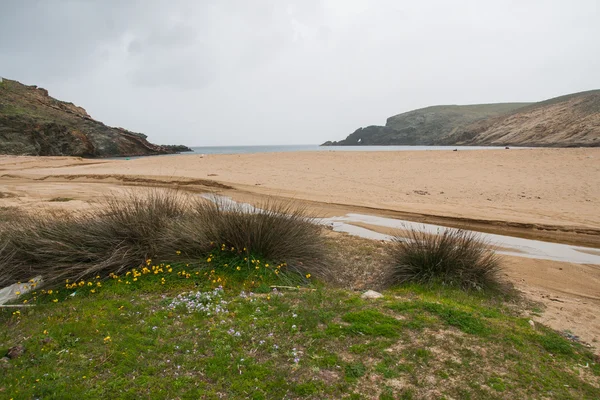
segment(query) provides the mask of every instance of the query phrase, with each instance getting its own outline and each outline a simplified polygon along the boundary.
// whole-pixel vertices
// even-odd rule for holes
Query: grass
[[[247,210],[237,206],[226,208],[218,203],[193,199],[177,192],[153,190],[145,193],[130,193],[124,198],[109,197],[102,205],[87,211],[71,214],[30,213],[13,215],[11,224],[0,226],[0,288],[42,274],[47,283],[59,282],[67,279],[74,281],[99,275],[120,274],[124,269],[143,265],[146,259],[159,258],[166,261],[177,260],[195,261],[199,258],[210,258],[216,242],[228,249],[235,249],[238,257],[244,254],[246,267],[250,266],[250,259],[267,259],[303,276],[322,274],[325,257],[321,230],[306,217],[303,210],[291,204],[269,203],[258,209]]]
[[[446,285],[459,287],[468,290],[494,290],[503,289],[499,277],[501,270],[500,260],[487,242],[483,240],[479,233],[453,229],[446,229],[436,235],[429,234],[412,228],[406,235],[402,234],[395,237],[389,251],[393,266],[392,283],[399,284],[413,282],[426,284],[439,283]]]
[[[535,330],[522,318],[514,314],[502,299],[446,287],[414,285],[386,291],[383,300],[362,300],[357,294],[312,283],[309,290],[271,290],[280,278],[262,263],[258,271],[247,279],[230,262],[230,250],[217,249],[210,262],[164,264],[149,262],[144,269],[129,270],[118,276],[94,278],[24,295],[20,300],[36,307],[0,310],[0,355],[16,344],[24,346],[24,355],[0,364],[0,393],[7,398],[257,398],[478,398],[597,398],[600,394],[600,369],[586,349],[537,324]]]
[[[69,215],[16,213],[11,209],[1,209],[12,221],[0,228],[0,276],[5,282],[41,273],[48,284],[21,296],[15,303],[23,308],[0,308],[0,356],[19,345],[25,352],[17,358],[0,360],[0,398],[211,398],[349,398],[411,399],[426,398],[496,399],[501,398],[600,398],[600,366],[596,357],[585,348],[536,323],[534,328],[514,310],[515,297],[503,291],[472,290],[473,285],[455,285],[456,280],[418,279],[387,289],[382,300],[362,300],[358,293],[334,286],[355,288],[387,281],[386,245],[322,232],[297,208],[284,204],[268,204],[254,209],[195,201],[169,192],[152,192],[146,196],[133,195],[125,201],[110,198],[100,209]],[[468,260],[476,260],[481,247],[462,249],[454,243],[440,245],[442,255],[456,250]]]

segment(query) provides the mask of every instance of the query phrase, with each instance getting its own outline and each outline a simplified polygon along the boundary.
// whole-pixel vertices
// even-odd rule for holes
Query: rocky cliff
[[[436,106],[415,110],[388,118],[385,126],[371,126],[357,130],[340,142],[327,142],[323,145],[469,145],[494,146],[595,147],[600,146],[600,89],[558,97],[536,103],[514,103],[454,106]]]
[[[600,147],[600,90],[595,90],[562,96],[537,103],[531,105],[500,116],[479,121],[459,129],[439,141],[443,144],[459,145],[516,146],[575,147]]]
[[[434,106],[415,110],[393,116],[387,119],[385,126],[369,126],[365,128],[360,128],[343,140],[336,142],[327,142],[327,145],[433,145],[441,138],[451,134],[458,129],[466,126],[476,121],[503,114],[528,105],[531,103],[501,103],[497,104],[465,105],[452,105]]]
[[[120,128],[113,128],[93,119],[82,107],[50,97],[47,90],[33,86],[28,86],[12,80],[4,79],[0,84],[0,154],[56,156],[62,155],[92,157],[132,156],[167,154],[183,151],[184,147],[161,146],[150,143],[145,135]]]

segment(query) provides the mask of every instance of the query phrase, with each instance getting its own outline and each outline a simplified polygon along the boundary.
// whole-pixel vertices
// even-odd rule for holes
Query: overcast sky
[[[600,88],[600,0],[433,1],[367,0],[213,0],[115,1],[2,0],[0,6],[0,76],[43,87],[54,97],[82,106],[95,118],[109,124],[148,134],[152,142],[205,145],[305,144],[342,139],[361,126],[384,124],[388,116],[430,105],[528,101],[535,101],[573,92]]]

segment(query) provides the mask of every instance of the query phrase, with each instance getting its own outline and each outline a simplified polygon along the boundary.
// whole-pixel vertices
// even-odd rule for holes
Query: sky
[[[0,9],[0,76],[49,89],[51,96],[84,107],[92,117],[104,123],[147,134],[152,142],[160,144],[185,144],[189,146],[311,144],[343,139],[359,127],[385,124],[386,117],[430,105],[534,101],[600,87],[600,0],[418,0],[300,0],[296,1],[274,0],[120,0],[3,0]]]

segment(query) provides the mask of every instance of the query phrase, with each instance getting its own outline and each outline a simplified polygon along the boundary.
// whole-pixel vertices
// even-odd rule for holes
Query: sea
[[[504,149],[504,147],[461,146],[365,146],[322,146],[316,145],[267,145],[245,146],[208,146],[190,147],[194,152],[186,152],[180,154],[241,154],[262,153],[285,152],[320,151],[453,151],[456,149],[460,151],[467,150]]]

